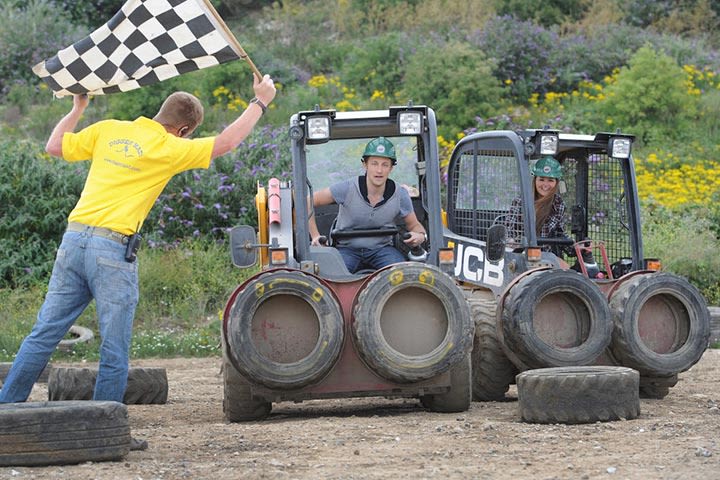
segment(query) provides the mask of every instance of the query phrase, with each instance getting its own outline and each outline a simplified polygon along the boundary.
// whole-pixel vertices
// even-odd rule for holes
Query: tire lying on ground
[[[51,370],[48,381],[48,397],[50,401],[75,400],[92,400],[97,372],[97,368],[83,368],[59,367]],[[166,404],[168,395],[168,383],[166,369],[162,368],[144,368],[130,367],[128,374],[128,382],[123,400],[124,404]]]
[[[552,423],[575,424],[637,418],[640,414],[639,387],[639,373],[631,368],[607,366],[580,366],[576,367],[559,367],[529,370],[521,373],[516,377],[520,413],[523,421],[533,423]]]
[[[400,383],[416,382],[431,378],[444,372],[463,361],[472,347],[474,325],[471,318],[468,304],[461,291],[452,279],[434,266],[407,262],[397,264],[379,271],[371,277],[359,293],[354,306],[353,339],[360,357],[371,370],[383,378]]]
[[[1,387],[12,365],[12,362],[0,362],[0,385]],[[36,383],[47,383],[49,375],[49,373],[52,369],[52,365],[49,363],[41,373]]]
[[[127,407],[121,403],[105,401],[66,401],[62,402],[36,402],[0,404],[0,466],[27,466],[58,465],[105,461],[120,460],[127,455],[130,450],[131,439]]]
[[[519,369],[589,365],[603,353],[610,343],[612,331],[612,317],[605,297],[598,287],[586,277],[572,271],[544,270],[527,276],[511,289],[505,299],[502,312],[503,347],[511,359],[511,352],[523,365],[517,365]]]
[[[614,325],[611,348],[613,354],[621,364],[638,370],[642,375],[650,377],[668,377],[687,370],[699,360],[707,347],[710,333],[710,316],[705,300],[696,288],[685,279],[668,273],[660,272],[633,276],[619,286],[610,299]]]
[[[69,333],[73,338],[61,340],[57,347],[57,349],[64,352],[71,352],[75,346],[82,343],[88,343],[94,338],[94,334],[90,329],[76,325],[72,325],[69,330]]]

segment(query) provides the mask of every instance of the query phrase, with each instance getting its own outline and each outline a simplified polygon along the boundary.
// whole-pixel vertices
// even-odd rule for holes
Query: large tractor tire
[[[467,411],[470,406],[472,398],[471,373],[472,366],[469,354],[467,358],[451,369],[451,386],[449,392],[442,394],[435,394],[425,395],[420,397],[421,403],[424,407],[433,412],[450,413]]]
[[[502,316],[503,345],[510,358],[514,357],[523,364],[516,366],[521,370],[539,368],[587,365],[592,364],[608,346],[611,340],[612,322],[607,300],[597,286],[586,277],[575,272],[553,269],[536,272],[526,277],[513,287],[505,298]]]
[[[668,377],[687,370],[699,360],[707,347],[710,333],[710,318],[706,302],[698,290],[682,277],[667,273],[650,273],[633,276],[619,286],[610,299],[614,325],[611,350],[621,364],[638,370],[645,377]]]
[[[264,418],[270,414],[272,407],[271,402],[254,398],[251,393],[251,385],[235,368],[225,354],[223,357],[223,373],[224,387],[223,410],[226,418],[232,422],[236,422],[258,420]]]
[[[28,466],[59,465],[106,461],[120,460],[129,453],[131,444],[130,430],[127,407],[121,403],[106,401],[64,401],[60,402],[36,402],[0,404],[0,466]]]
[[[233,293],[226,309],[224,331],[228,357],[237,370],[245,377],[257,383],[273,389],[297,389],[319,381],[325,377],[338,359],[344,339],[343,317],[340,305],[331,290],[316,277],[299,271],[289,270],[274,270],[260,275],[248,281]]]
[[[97,368],[86,368],[56,367],[51,370],[48,380],[48,400],[53,401],[78,400],[92,400],[97,374]],[[122,402],[127,405],[136,404],[167,404],[168,392],[168,383],[166,369],[162,368],[145,368],[131,367],[128,372],[128,381]]]
[[[418,382],[437,376],[463,361],[472,347],[473,327],[468,304],[460,289],[451,278],[432,265],[409,263],[400,263],[379,271],[367,282],[358,295],[354,308],[353,339],[360,357],[370,369],[383,378],[400,383]]]
[[[524,421],[532,423],[552,423],[575,424],[637,418],[640,414],[639,387],[639,373],[631,368],[606,366],[581,366],[579,367],[560,367],[531,370],[520,373],[517,377],[518,398],[521,417]]]
[[[2,386],[9,371],[12,366],[12,362],[0,362],[0,386]],[[51,363],[48,363],[41,373],[36,383],[47,383],[49,374],[53,367]]]
[[[497,302],[492,292],[477,291],[471,294],[468,298],[471,314],[475,324],[475,330],[472,353],[472,383],[473,401],[503,401],[511,383],[513,385],[518,371],[514,364],[506,356],[498,339],[496,312]]]

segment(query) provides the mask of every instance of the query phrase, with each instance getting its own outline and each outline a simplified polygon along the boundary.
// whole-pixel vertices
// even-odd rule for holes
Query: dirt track
[[[240,424],[227,424],[222,413],[222,384],[218,358],[137,361],[134,366],[167,367],[170,391],[167,405],[129,406],[132,435],[149,440],[149,450],[130,452],[124,461],[50,467],[0,467],[0,479],[212,479],[393,479],[397,478],[560,479],[720,479],[720,350],[708,350],[699,364],[681,375],[679,383],[664,400],[642,400],[640,419],[575,426],[520,423],[516,400],[500,403],[473,403],[470,411],[459,414],[428,413],[414,400],[389,400],[381,398],[313,401],[300,404],[286,403],[275,405],[269,420]],[[47,397],[46,384],[38,384],[30,399],[43,402]]]

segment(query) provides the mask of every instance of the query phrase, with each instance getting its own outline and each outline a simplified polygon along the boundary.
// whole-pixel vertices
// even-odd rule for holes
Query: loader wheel
[[[434,266],[405,262],[379,271],[367,283],[358,295],[354,308],[353,338],[360,357],[371,370],[386,379],[400,383],[418,382],[439,375],[465,359],[466,355],[472,347],[473,326],[468,305],[460,289],[451,278]]]
[[[121,403],[108,401],[64,401],[60,402],[33,402],[0,404],[0,466],[31,466],[75,464],[79,463],[120,460],[130,452],[131,439],[127,407]]]
[[[296,389],[321,380],[330,370],[338,359],[344,338],[342,311],[332,291],[314,276],[297,271],[277,270],[257,276],[238,288],[231,298],[226,310],[224,331],[229,358],[237,370],[248,379],[270,388],[287,389]]]
[[[250,384],[235,368],[229,360],[227,356],[223,355],[223,373],[224,387],[223,410],[225,416],[230,422],[234,422],[258,420],[268,416],[271,410],[272,406],[271,402],[252,398]]]
[[[475,330],[472,354],[472,381],[473,401],[503,401],[510,385],[514,384],[517,373],[517,369],[504,353],[497,336],[495,311],[497,306],[494,296],[491,292],[489,298],[482,298],[476,294],[467,298],[475,325]]]
[[[652,377],[668,377],[688,369],[698,361],[707,347],[710,333],[709,311],[703,298],[696,288],[683,278],[667,273],[649,273],[632,277],[618,287],[610,300],[614,323],[611,350],[621,364],[638,370],[642,375]]]
[[[451,381],[450,389],[447,393],[426,395],[420,397],[421,404],[429,410],[434,412],[449,413],[466,411],[470,408],[472,394],[471,377],[471,359],[469,355],[450,371]]]
[[[641,376],[640,379],[639,390],[640,398],[649,399],[664,399],[669,393],[669,389],[675,386],[678,381],[678,375],[673,375],[668,377],[649,377]]]
[[[572,271],[563,271],[554,269],[541,271],[528,276],[511,289],[505,300],[502,315],[502,329],[504,340],[504,348],[513,353],[524,365],[524,369],[586,365],[590,364],[599,357],[610,343],[612,327],[611,316],[605,297],[594,283],[582,275]]]
[[[48,399],[52,401],[75,400],[92,400],[97,374],[97,368],[84,368],[56,367],[51,370],[48,380]],[[166,369],[162,368],[141,368],[133,367],[128,370],[128,381],[122,402],[127,405],[136,404],[167,404],[168,392],[168,383]]]
[[[532,423],[552,423],[575,424],[637,418],[640,413],[639,388],[639,375],[637,371],[624,367],[600,366],[580,366],[578,367],[560,367],[531,370],[520,373],[517,377],[518,399],[522,420]]]

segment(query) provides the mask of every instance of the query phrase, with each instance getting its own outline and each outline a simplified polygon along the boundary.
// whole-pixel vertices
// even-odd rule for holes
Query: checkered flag
[[[55,56],[40,63],[33,67],[33,72],[45,81],[58,97],[86,93],[94,95],[122,92],[145,86],[186,73],[242,58],[249,62],[254,72],[262,77],[208,0],[128,0],[112,19],[87,37],[60,51]]]

